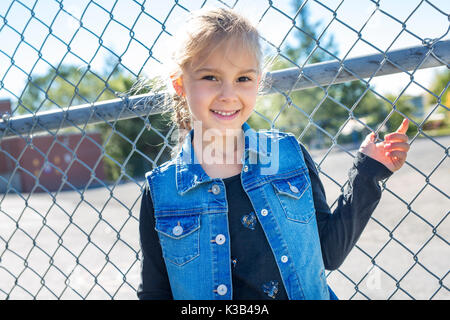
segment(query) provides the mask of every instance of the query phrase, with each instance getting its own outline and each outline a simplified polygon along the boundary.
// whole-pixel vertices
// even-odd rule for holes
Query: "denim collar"
[[[212,178],[208,176],[197,159],[192,144],[194,133],[194,129],[191,129],[189,133],[186,136],[180,151],[176,156],[176,184],[178,193],[181,195],[198,185],[205,182],[217,180],[219,178]],[[255,164],[258,158],[266,162],[269,157],[270,159],[270,152],[268,153],[265,145],[260,141],[259,136],[260,134],[250,127],[247,122],[243,122],[242,129],[244,132],[245,147],[241,161],[241,163],[246,164],[250,163]]]

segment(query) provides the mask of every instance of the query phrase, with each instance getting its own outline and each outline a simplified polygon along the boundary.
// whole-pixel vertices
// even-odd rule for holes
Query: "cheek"
[[[244,92],[243,95],[247,106],[251,106],[254,107],[257,97],[257,89],[255,88],[250,88]]]
[[[194,86],[188,91],[187,92],[187,99],[193,103],[198,104],[203,104],[208,103],[210,99],[214,96],[214,94],[213,90],[212,90],[206,86],[202,86],[198,85],[200,86]]]
[[[204,117],[205,112],[209,111],[209,106],[212,100],[210,95],[207,90],[201,89],[197,90],[193,90],[186,93],[186,98],[189,109],[194,118],[199,119]]]

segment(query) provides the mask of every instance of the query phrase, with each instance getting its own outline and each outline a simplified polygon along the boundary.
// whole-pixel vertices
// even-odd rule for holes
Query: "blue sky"
[[[173,34],[182,24],[187,12],[178,5],[173,9],[174,0],[155,1],[133,0],[64,0],[60,3],[55,0],[1,0],[0,5],[0,21],[7,19],[7,25],[0,24],[0,98],[14,98],[11,92],[19,97],[29,74],[36,75],[46,73],[50,64],[56,67],[61,62],[84,67],[89,63],[93,70],[102,73],[106,70],[105,61],[112,58],[112,52],[121,57],[123,65],[132,72],[150,75],[165,69],[159,62],[167,58],[171,36],[161,30],[162,22],[168,33]],[[447,16],[450,11],[450,0],[433,0],[426,2],[419,0],[380,0],[380,9],[387,13],[374,12],[375,4],[368,0],[329,0],[311,1],[307,2],[310,10],[310,22],[320,23],[317,29],[318,33],[324,32],[323,39],[328,39],[332,34],[340,58],[356,56],[376,52],[373,48],[357,40],[357,33],[348,27],[361,32],[363,38],[381,50],[420,45],[420,38],[435,38],[444,35],[449,25]],[[239,0],[234,7],[257,23],[262,35],[277,47],[292,27],[292,21],[280,12],[292,17],[295,12],[290,0],[273,0],[271,9],[267,0]],[[371,82],[380,93],[399,93],[410,80],[406,75],[378,77]],[[415,79],[426,87],[430,82],[435,72],[444,68],[417,71]],[[180,4],[190,11],[199,8],[204,0],[179,0]],[[412,84],[406,93],[419,94],[424,91]],[[405,22],[408,32],[402,32],[402,24],[387,15]],[[206,6],[220,6],[219,1],[209,0]],[[295,33],[291,32],[285,41],[295,42]],[[341,22],[334,20],[332,11],[336,11],[336,16]],[[132,28],[134,40],[130,41],[130,28]],[[233,5],[236,1],[221,1]],[[116,21],[110,21],[110,11]],[[149,58],[149,47],[154,58]],[[84,27],[80,29],[80,20]],[[49,25],[52,30],[49,36]]]

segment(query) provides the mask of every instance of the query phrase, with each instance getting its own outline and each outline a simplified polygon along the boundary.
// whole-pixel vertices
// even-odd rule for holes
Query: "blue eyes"
[[[252,80],[248,77],[244,76],[242,78],[241,76],[238,80],[241,82],[244,82]]]
[[[201,79],[207,80],[211,80],[212,81],[217,79],[213,76],[208,75],[208,76],[201,77],[203,78]]]
[[[217,79],[216,77],[211,75],[206,75],[208,76],[203,76],[202,79],[203,80],[216,81]],[[240,82],[244,82],[251,81],[251,79],[250,78],[246,76],[241,76],[243,77],[239,77],[237,81]]]

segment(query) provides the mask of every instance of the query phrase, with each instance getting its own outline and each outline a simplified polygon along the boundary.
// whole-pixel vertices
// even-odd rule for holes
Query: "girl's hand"
[[[408,138],[406,134],[409,124],[408,119],[404,119],[397,131],[386,135],[383,142],[375,143],[375,133],[372,133],[367,136],[361,145],[359,151],[372,158],[380,162],[393,172],[394,172],[401,168],[405,162],[410,147],[408,143]]]

